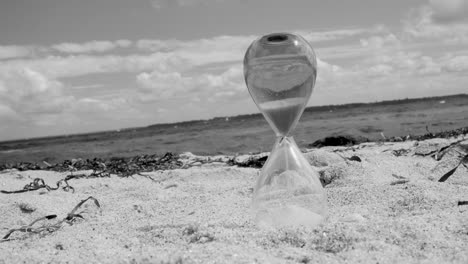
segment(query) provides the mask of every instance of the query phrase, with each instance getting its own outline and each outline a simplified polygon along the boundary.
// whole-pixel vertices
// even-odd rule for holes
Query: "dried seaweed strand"
[[[268,158],[268,156],[262,156],[258,157],[252,156],[247,159],[248,160],[242,161],[237,161],[237,157],[233,157],[233,158],[227,161],[227,164],[231,166],[245,167],[258,168],[262,168],[264,164]]]
[[[402,180],[397,180],[390,183],[390,185],[395,185],[408,183],[410,181],[407,179],[400,179]]]
[[[179,155],[169,152],[162,156],[152,155],[143,155],[135,156],[130,158],[114,157],[106,160],[98,158],[90,159],[82,159],[66,160],[61,163],[51,164],[46,162],[41,166],[35,163],[23,162],[12,164],[8,163],[4,164],[0,164],[0,170],[11,169],[17,169],[21,171],[30,170],[47,170],[63,172],[68,171],[90,170],[94,170],[96,174],[100,173],[105,174],[114,174],[122,177],[126,177],[143,172],[147,172],[161,170],[168,170],[182,168],[184,164],[180,159]]]
[[[60,229],[63,225],[65,223],[72,225],[74,221],[78,218],[84,219],[84,217],[80,214],[75,213],[85,202],[89,200],[93,200],[95,205],[99,208],[101,208],[100,204],[99,204],[98,200],[91,196],[79,202],[66,217],[52,225],[47,225],[45,224],[41,226],[37,227],[33,227],[33,225],[40,221],[47,220],[55,219],[58,215],[48,215],[37,219],[30,223],[29,225],[20,227],[21,228],[15,228],[8,231],[6,235],[1,239],[4,241],[8,241],[10,236],[15,232],[22,232],[38,234],[45,232],[51,233],[56,231]]]
[[[468,153],[467,155],[463,157],[460,161],[458,165],[448,172],[443,175],[438,181],[439,182],[445,182],[449,177],[453,175],[458,168],[462,165],[466,168],[468,169],[467,165],[468,161]]]
[[[41,178],[36,178],[31,182],[23,187],[23,189],[12,191],[10,191],[0,190],[1,193],[8,194],[24,193],[25,192],[34,191],[42,189],[46,189],[48,191],[57,190],[63,185],[65,185],[61,188],[65,191],[70,191],[74,192],[74,188],[73,187],[69,185],[68,180],[75,178],[87,177],[86,176],[85,174],[80,174],[76,175],[68,175],[63,179],[60,180],[56,182],[56,187],[52,187],[46,184],[44,180]]]
[[[426,156],[430,156],[437,160],[439,160],[445,155],[448,150],[460,144],[462,142],[466,140],[464,139],[462,139],[445,146],[438,149],[425,154],[417,154],[417,153],[414,155]]]

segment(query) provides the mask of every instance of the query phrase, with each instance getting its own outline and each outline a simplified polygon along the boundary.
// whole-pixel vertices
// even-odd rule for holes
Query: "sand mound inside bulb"
[[[305,175],[293,170],[289,170],[273,176],[261,187],[256,192],[256,196],[254,199],[254,209],[256,209],[256,214],[255,218],[257,223],[260,227],[267,227],[301,226],[314,227],[322,222],[326,213],[326,198],[325,191],[319,186],[314,186],[314,181],[310,178],[316,175]]]
[[[325,217],[302,207],[293,205],[288,205],[279,208],[262,210],[258,212],[255,219],[257,224],[260,228],[272,228],[289,227],[287,226],[296,227],[300,226],[309,227],[315,227],[321,224]]]

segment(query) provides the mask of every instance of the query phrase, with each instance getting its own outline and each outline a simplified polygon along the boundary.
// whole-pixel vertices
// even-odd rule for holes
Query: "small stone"
[[[336,180],[345,177],[346,173],[345,167],[341,166],[337,165],[339,166],[330,166],[320,171],[319,170],[319,174],[320,180],[323,186],[330,184]]]
[[[35,209],[38,209],[33,206],[27,203],[20,203],[18,206],[20,209],[22,213],[26,213],[29,214],[35,211],[37,210]]]
[[[335,153],[320,149],[316,149],[304,154],[304,156],[311,165],[317,167],[322,167],[329,166],[335,164],[344,162],[344,160],[342,157]]]
[[[54,247],[58,250],[64,250],[64,248],[62,244],[58,244]]]

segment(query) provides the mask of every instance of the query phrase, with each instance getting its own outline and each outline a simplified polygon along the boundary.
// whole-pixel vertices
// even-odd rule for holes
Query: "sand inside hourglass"
[[[290,98],[281,100],[277,100],[268,102],[260,103],[259,107],[262,111],[268,120],[271,122],[281,135],[286,135],[291,129],[294,124],[298,119],[306,101],[306,98],[301,98],[298,97],[294,98]]]
[[[306,226],[315,226],[322,222],[326,211],[323,205],[327,202],[325,194],[321,188],[316,188],[311,182],[314,174],[307,171],[303,172],[288,170],[278,174],[272,174],[270,181],[259,188],[256,192],[257,197],[255,205],[257,210],[256,217],[256,222],[263,227]]]

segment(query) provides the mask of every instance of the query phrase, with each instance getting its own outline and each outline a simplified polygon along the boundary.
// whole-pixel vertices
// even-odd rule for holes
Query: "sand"
[[[436,139],[419,142],[412,141],[399,143],[367,143],[352,147],[330,147],[307,151],[306,158],[319,171],[327,190],[329,209],[327,220],[317,229],[294,228],[277,230],[260,230],[253,223],[250,207],[252,191],[259,169],[230,167],[223,162],[227,157],[200,157],[187,153],[181,156],[185,162],[198,166],[185,169],[147,173],[154,181],[139,175],[127,178],[117,177],[73,180],[69,183],[75,188],[75,192],[41,190],[17,194],[0,194],[0,237],[4,236],[10,228],[18,228],[46,215],[57,213],[58,217],[35,225],[52,224],[65,217],[78,202],[92,195],[100,202],[100,209],[90,200],[79,211],[85,219],[78,219],[71,225],[65,223],[59,230],[39,234],[20,232],[13,233],[8,240],[0,242],[0,263],[468,263],[468,205],[458,205],[458,201],[468,201],[468,170],[462,166],[445,182],[436,181],[446,172],[453,168],[466,152],[462,147],[453,148],[439,160],[423,155],[463,138],[453,139]],[[38,176],[51,185],[68,174],[46,171],[12,171],[0,172],[0,190],[18,190]],[[203,164],[198,161],[216,158],[218,162]],[[20,205],[35,210],[30,213],[20,211]],[[355,155],[360,158],[361,162],[344,159]],[[468,138],[461,143],[468,144]]]

